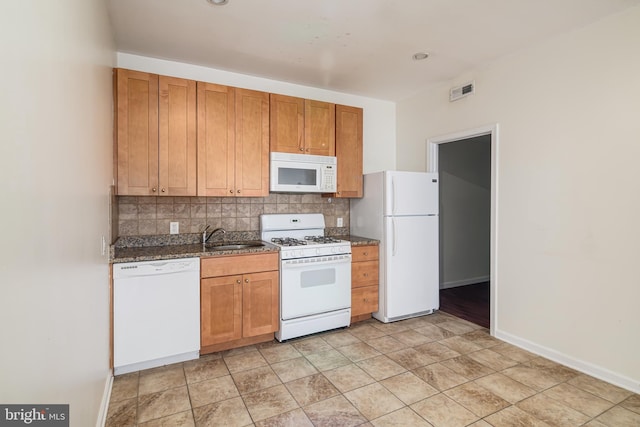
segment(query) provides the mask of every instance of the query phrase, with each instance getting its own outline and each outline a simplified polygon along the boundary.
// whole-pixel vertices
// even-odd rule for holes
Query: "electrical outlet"
[[[342,217],[338,217],[337,220],[337,227],[343,227],[343,219]]]
[[[170,234],[179,234],[179,222],[170,222]]]

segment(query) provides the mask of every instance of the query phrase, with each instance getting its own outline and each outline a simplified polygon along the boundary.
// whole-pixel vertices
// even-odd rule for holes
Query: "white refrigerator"
[[[439,308],[439,264],[438,173],[391,171],[384,171],[364,175],[364,198],[351,200],[350,221],[350,231],[352,235],[374,238],[380,240],[379,310],[372,316],[385,323],[431,313]]]

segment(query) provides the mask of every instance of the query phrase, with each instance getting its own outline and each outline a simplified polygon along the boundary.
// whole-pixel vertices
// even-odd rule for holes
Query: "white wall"
[[[482,283],[490,279],[490,263],[491,157],[490,134],[477,137],[438,145],[438,160],[440,207],[439,215],[440,227],[440,289]]]
[[[398,104],[398,168],[424,170],[425,138],[499,122],[497,266],[494,284],[497,288],[497,335],[640,392],[640,310],[640,281],[638,272],[640,200],[639,182],[640,136],[640,6],[505,58]],[[476,80],[476,94],[454,103],[448,103],[448,88],[470,79]]]
[[[109,293],[108,258],[101,255],[101,236],[109,236],[109,187],[112,181],[112,96],[111,69],[115,56],[105,2],[101,0],[62,0],[53,2],[26,0],[2,2],[0,8],[0,35],[3,59],[0,105],[0,180],[3,184],[0,217],[3,227],[0,248],[0,403],[70,403],[71,426],[95,426],[109,376]]]
[[[363,157],[365,173],[386,169],[395,169],[396,160],[395,139],[396,130],[395,115],[395,103],[337,92],[256,77],[188,64],[123,53],[117,53],[117,63],[118,67],[220,84],[329,102],[359,107],[363,108]]]

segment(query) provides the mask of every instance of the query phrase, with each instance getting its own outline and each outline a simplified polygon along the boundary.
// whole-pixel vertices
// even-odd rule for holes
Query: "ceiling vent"
[[[474,81],[458,86],[454,87],[450,89],[450,102],[452,102],[467,96],[475,92],[475,82]]]

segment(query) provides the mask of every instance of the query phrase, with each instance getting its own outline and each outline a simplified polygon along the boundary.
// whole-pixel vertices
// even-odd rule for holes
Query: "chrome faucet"
[[[225,228],[217,228],[207,235],[206,232],[209,227],[208,225],[203,232],[203,243],[206,243],[215,233],[220,232],[224,234],[227,231],[223,229]]]

